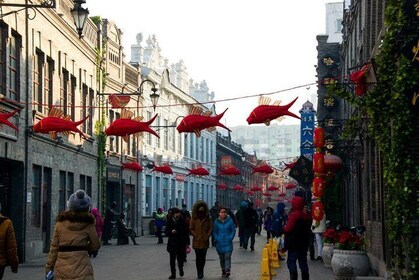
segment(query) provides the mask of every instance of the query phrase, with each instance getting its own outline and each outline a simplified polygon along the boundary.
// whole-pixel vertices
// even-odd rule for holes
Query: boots
[[[184,275],[183,267],[179,267],[179,274],[182,278]]]
[[[309,280],[309,272],[302,272],[302,280]]]
[[[298,280],[298,272],[290,272],[290,280]]]

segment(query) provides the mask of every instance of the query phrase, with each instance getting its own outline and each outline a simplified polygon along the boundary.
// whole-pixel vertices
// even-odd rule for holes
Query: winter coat
[[[19,262],[17,252],[17,245],[13,225],[10,219],[0,214],[0,266],[3,267],[10,265],[12,270],[13,271],[17,271]]]
[[[166,216],[163,212],[161,213],[156,213],[154,217],[155,219],[155,226],[158,227],[163,227],[166,223]]]
[[[305,203],[303,197],[294,197],[292,200],[292,212],[290,213],[288,221],[284,229],[285,235],[285,249],[290,250],[306,250],[308,249],[311,232],[310,228],[311,226],[311,222],[303,211],[304,205]]]
[[[103,236],[102,235],[103,228],[104,222],[97,208],[93,208],[91,212],[95,218],[95,225],[96,231],[99,237]]]
[[[46,273],[54,269],[54,280],[61,280],[69,279],[76,280],[89,280],[94,279],[93,270],[88,253],[89,252],[97,251],[100,247],[100,242],[96,232],[95,223],[95,219],[92,214],[85,212],[78,212],[66,211],[59,214],[52,237],[48,259],[46,265]]]
[[[223,221],[219,219],[216,219],[214,223],[213,232],[214,239],[216,242],[216,251],[219,253],[223,253],[232,252],[233,250],[233,240],[235,236],[236,231],[234,223],[232,219],[228,216],[227,217],[224,221]]]
[[[240,228],[244,228],[246,223],[244,213],[248,206],[247,202],[243,201],[242,201],[240,205],[240,207],[238,211],[237,211],[235,215],[235,219],[237,224]]]
[[[283,234],[283,225],[284,227],[286,220],[287,222],[287,217],[285,213],[285,204],[281,202],[280,201],[277,205],[275,212],[273,214],[272,230],[275,236],[279,237],[280,236]]]
[[[255,230],[257,226],[258,216],[256,210],[249,206],[248,208],[244,210],[244,228],[251,230]]]
[[[264,229],[267,231],[272,231],[273,225],[273,215],[274,214],[266,212],[268,213],[265,213],[264,224]]]
[[[326,216],[324,215],[322,220],[319,222],[313,219],[312,224],[312,232],[315,233],[324,233],[326,230]]]
[[[186,221],[180,217],[176,222],[173,218],[169,218],[166,223],[165,233],[168,237],[167,246],[167,250],[169,253],[184,254],[186,250],[186,248],[189,243],[189,230]],[[175,233],[171,232],[175,229]]]
[[[209,238],[212,234],[213,224],[209,214],[208,206],[204,201],[198,200],[194,205],[192,211],[192,216],[190,221],[189,226],[190,233],[193,237],[192,247],[195,249],[205,249],[209,248]],[[201,219],[198,216],[198,210],[202,205],[205,210],[205,218]]]

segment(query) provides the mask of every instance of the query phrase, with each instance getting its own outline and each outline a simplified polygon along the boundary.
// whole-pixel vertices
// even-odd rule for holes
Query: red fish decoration
[[[285,197],[287,195],[285,193],[281,193],[277,196],[281,197]]]
[[[173,172],[170,166],[168,165],[170,164],[165,164],[161,166],[152,165],[154,166],[153,170],[150,171],[156,171],[166,174],[173,174]]]
[[[57,133],[61,133],[68,136],[71,131],[78,133],[83,139],[87,139],[83,132],[76,127],[82,123],[91,116],[89,116],[77,122],[71,121],[71,116],[64,116],[63,111],[55,107],[51,107],[48,116],[37,122],[33,127],[33,131],[37,133],[48,133],[52,139],[57,139]]]
[[[296,184],[292,183],[290,183],[286,185],[285,188],[287,189],[291,189],[296,188]]]
[[[248,124],[264,123],[265,125],[269,126],[272,120],[276,120],[281,121],[284,117],[286,115],[299,119],[301,118],[287,110],[294,104],[298,97],[288,104],[283,106],[279,105],[281,101],[275,101],[272,105],[268,105],[272,100],[268,97],[259,96],[259,104],[250,114],[247,119]]]
[[[264,191],[263,190],[263,188],[262,187],[254,186],[250,189],[250,190],[254,192]]]
[[[365,74],[369,71],[369,66],[371,65],[364,65],[361,70],[354,72],[351,74],[350,75],[350,80],[355,83],[355,94],[359,96],[364,95],[367,89],[366,78]]]
[[[218,189],[223,190],[227,189],[227,186],[225,184],[221,184],[217,186]]]
[[[150,128],[150,124],[152,124],[158,115],[156,114],[153,118],[146,122],[140,122],[143,118],[141,115],[132,119],[134,113],[131,111],[122,108],[121,114],[121,118],[118,119],[112,122],[109,127],[105,131],[106,135],[122,136],[125,142],[128,142],[128,136],[135,133],[135,136],[140,137],[142,134],[142,132],[147,132],[152,134],[159,138],[161,137],[157,134],[154,130]]]
[[[235,185],[233,188],[234,191],[243,191],[244,187],[239,185]]]
[[[256,167],[252,167],[253,171],[252,171],[251,175],[258,172],[260,173],[269,174],[273,173],[274,171],[270,166],[265,163],[267,162],[262,162],[261,165],[260,165]]]
[[[297,161],[293,162],[288,163],[288,164],[283,162],[286,167],[281,171],[284,171],[288,169],[291,169],[296,165]]]
[[[278,189],[278,187],[274,186],[269,186],[267,190],[270,191],[277,191]]]
[[[232,176],[239,175],[241,174],[239,169],[238,168],[234,166],[230,166],[230,167],[223,168],[219,168],[220,172],[218,175],[228,175]]]
[[[263,196],[267,197],[271,197],[273,195],[271,193],[267,192],[262,194],[264,195]]]
[[[190,175],[205,176],[209,175],[209,174],[208,170],[202,167],[196,167],[198,168],[191,169],[185,168],[189,171],[189,175],[188,173],[187,176]]]
[[[222,127],[230,131],[230,129],[223,125],[220,121],[227,109],[221,114],[215,116],[211,116],[212,112],[211,110],[204,112],[203,111],[202,107],[194,106],[190,106],[189,113],[186,117],[185,116],[177,127],[178,133],[187,132],[195,133],[197,137],[201,137],[201,130],[206,129],[209,131],[214,131],[216,126]]]
[[[14,116],[16,112],[20,111],[20,109],[17,109],[13,111],[8,113],[0,113],[0,125],[3,124],[4,124],[16,130],[17,131],[19,131],[19,129],[7,119],[11,118],[10,117]]]
[[[130,162],[126,163],[122,163],[122,168],[126,169],[135,170],[133,171],[141,172],[143,169],[141,165],[137,162]]]

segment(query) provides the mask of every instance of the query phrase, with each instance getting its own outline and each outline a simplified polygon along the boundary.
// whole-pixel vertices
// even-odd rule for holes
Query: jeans
[[[222,270],[226,270],[230,271],[231,269],[231,258],[232,252],[228,252],[224,253],[218,253],[220,261],[220,263]]]
[[[307,249],[305,248],[306,249],[290,250],[288,251],[287,266],[290,273],[298,273],[297,266],[297,261],[298,259],[299,266],[302,273],[302,275],[308,275],[309,271],[308,265],[307,262]]]
[[[196,259],[196,267],[198,276],[203,276],[204,268],[206,260],[207,249],[195,249]]]
[[[158,238],[158,243],[163,243],[162,228],[162,226],[157,226],[156,229],[156,234]]]
[[[249,236],[251,241],[250,246],[251,249],[254,249],[255,241],[255,231],[256,230],[252,229],[245,228],[243,233],[244,237],[243,242],[243,248],[247,249],[249,240]]]
[[[323,241],[323,234],[321,233],[315,233],[316,240],[318,252],[318,256],[322,257]]]
[[[176,274],[176,259],[177,259],[179,270],[180,271],[184,270],[183,269],[184,260],[184,256],[183,254],[175,253],[170,253],[170,262],[171,274],[174,275]]]

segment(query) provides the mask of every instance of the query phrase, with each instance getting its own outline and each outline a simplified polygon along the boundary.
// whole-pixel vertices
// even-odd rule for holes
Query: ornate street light
[[[74,8],[70,11],[74,20],[75,25],[80,39],[81,38],[83,37],[83,31],[85,23],[88,17],[89,13],[88,9],[82,7],[82,4],[86,3],[86,0],[74,0]]]

